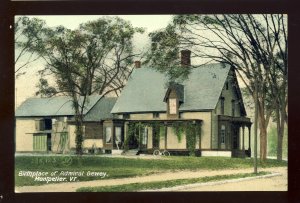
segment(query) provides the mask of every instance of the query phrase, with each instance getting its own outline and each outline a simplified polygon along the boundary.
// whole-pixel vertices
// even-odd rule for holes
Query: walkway
[[[183,171],[162,173],[145,176],[128,178],[118,179],[97,180],[93,181],[75,182],[62,183],[54,184],[50,184],[39,186],[30,186],[16,187],[14,192],[75,192],[78,188],[82,187],[105,186],[127,184],[133,183],[148,182],[158,181],[179,179],[204,177],[209,176],[224,175],[242,173],[249,173],[253,172],[253,168],[247,169],[236,169],[217,171],[208,170],[190,171]],[[189,188],[188,191],[204,191],[229,190],[233,191],[240,190],[250,190],[254,191],[259,190],[287,190],[287,171],[286,167],[280,167],[276,168],[272,168],[262,169],[262,171],[268,171],[276,173],[281,173],[282,176],[265,179],[253,180],[248,183],[250,184],[249,188],[245,182],[233,183],[228,183],[228,187],[223,187],[220,185],[215,187],[209,186],[198,188]],[[261,181],[265,182],[265,184],[261,184]],[[278,184],[281,185],[279,188]],[[244,185],[244,187],[240,186]]]

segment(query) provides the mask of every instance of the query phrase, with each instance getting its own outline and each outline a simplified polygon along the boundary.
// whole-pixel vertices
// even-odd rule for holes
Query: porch
[[[241,157],[239,158],[251,157],[251,128],[252,122],[251,124],[250,118],[244,117],[235,117],[220,115],[218,116],[219,130],[219,149],[224,149],[231,150],[232,154],[232,157]],[[245,136],[247,136],[248,134],[247,141]],[[227,133],[230,136],[226,136]],[[223,143],[223,148],[222,146]]]
[[[140,154],[152,154],[154,150],[159,149],[165,149],[169,151],[173,155],[188,155],[192,153],[199,156],[201,147],[201,126],[202,120],[198,119],[174,119],[166,120],[159,119],[155,120],[127,120],[125,123],[125,128],[126,136],[125,143],[124,147],[130,150],[134,149],[138,150]]]

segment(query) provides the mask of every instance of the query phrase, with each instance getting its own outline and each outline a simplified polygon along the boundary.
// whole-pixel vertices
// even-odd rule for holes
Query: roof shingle
[[[56,96],[58,97],[44,98],[30,98],[23,102],[17,109],[15,113],[16,118],[17,117],[24,117],[43,116],[41,117],[48,116],[71,116],[75,114],[72,104],[72,100],[71,97],[67,96]],[[95,95],[87,97],[89,102],[86,105],[84,110],[84,114],[86,114],[96,103],[101,97],[100,95]],[[81,99],[82,101],[82,96]]]
[[[163,100],[168,88],[167,86],[168,82],[167,77],[163,74],[152,69],[145,67],[139,69],[135,69],[125,88],[123,90],[111,112],[112,113],[148,112],[166,112],[166,104]],[[230,68],[230,66],[219,63],[217,64],[210,64],[193,69],[190,74],[188,79],[183,82],[184,90],[184,101],[180,106],[179,111],[211,110],[214,109],[218,101],[223,87],[228,75]]]

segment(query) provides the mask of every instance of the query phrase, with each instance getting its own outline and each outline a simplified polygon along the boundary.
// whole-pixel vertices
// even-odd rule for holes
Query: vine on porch
[[[186,121],[182,122],[175,122],[170,125],[170,126],[175,133],[176,137],[177,135],[178,142],[182,142],[182,137],[185,133],[186,137],[187,147],[190,153],[190,155],[195,155],[195,153],[196,143],[199,138],[201,134],[201,126],[200,124],[196,124],[192,121]],[[126,138],[124,142],[124,149],[127,150],[129,149],[129,140],[133,138],[134,137],[141,143],[142,136],[139,136],[142,128],[143,129],[146,127],[151,127],[152,129],[159,128],[160,128],[160,132],[158,136],[153,139],[159,139],[165,135],[165,130],[166,124],[162,122],[147,121],[147,123],[138,122],[130,123],[128,125]]]

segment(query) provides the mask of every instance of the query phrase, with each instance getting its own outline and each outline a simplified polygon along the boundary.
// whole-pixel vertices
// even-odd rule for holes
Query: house
[[[169,82],[165,75],[149,67],[140,67],[140,62],[136,62],[136,67],[117,101],[111,111],[116,117],[124,120],[124,135],[120,140],[130,149],[136,149],[143,153],[151,153],[156,149],[166,149],[172,154],[189,154],[192,152],[197,155],[206,156],[219,156],[240,157],[251,156],[251,140],[250,135],[251,123],[249,118],[247,118],[242,96],[234,69],[227,65],[219,63],[206,65],[192,69],[188,79],[181,83]],[[181,52],[182,68],[190,68],[190,51],[185,50]],[[104,139],[107,143],[112,142],[106,136],[111,137],[112,128],[104,129]]]
[[[56,96],[58,97],[46,98],[29,98],[18,107],[15,113],[16,125],[15,141],[16,139],[16,152],[45,152],[62,153],[74,151],[76,146],[75,137],[74,111],[71,98],[67,96]],[[83,126],[84,136],[83,149],[88,150],[103,148],[103,129],[104,121],[114,124],[113,115],[109,113],[116,101],[116,98],[104,97],[97,95],[95,96],[89,96],[83,112],[84,116],[84,128]]]

